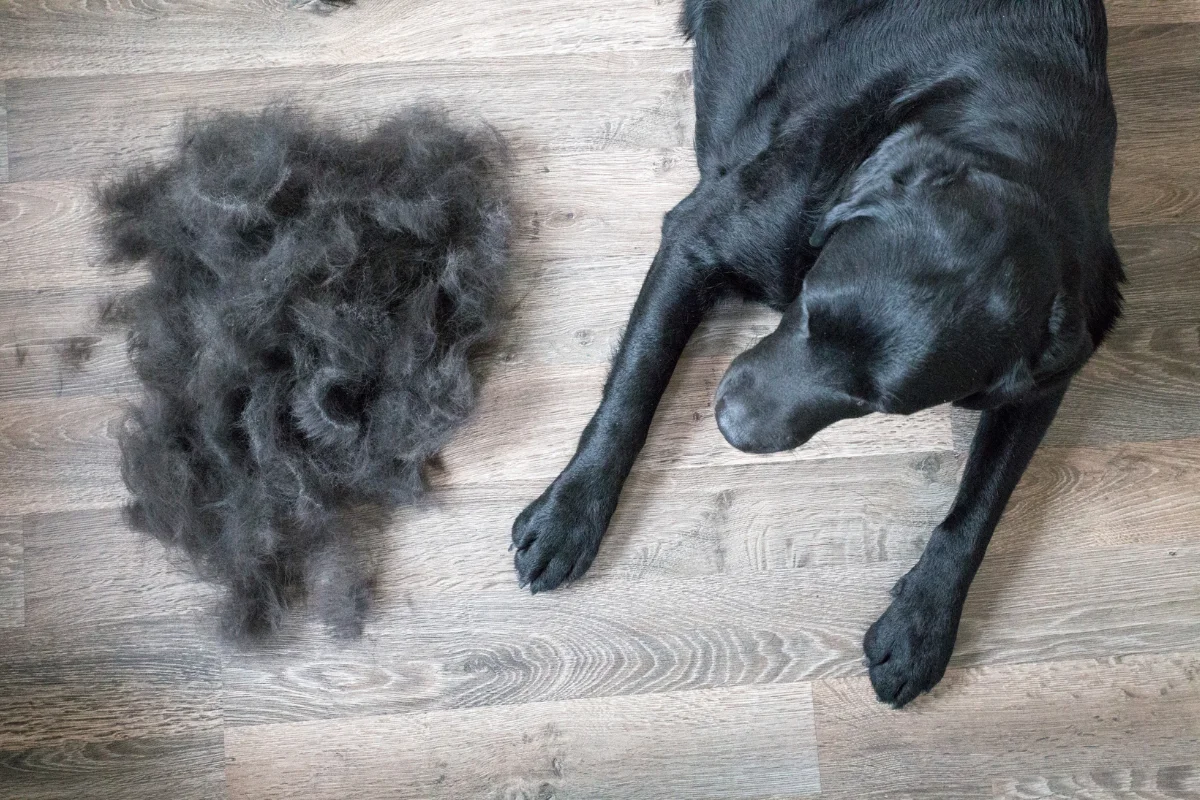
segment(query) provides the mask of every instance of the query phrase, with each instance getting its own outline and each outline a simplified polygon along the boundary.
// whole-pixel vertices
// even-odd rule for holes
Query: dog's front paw
[[[924,579],[915,569],[897,583],[893,590],[894,600],[885,613],[869,629],[864,640],[864,649],[868,662],[870,679],[879,700],[899,708],[937,684],[943,676],[953,650],[962,606],[946,588]]]
[[[528,586],[532,593],[549,590],[581,577],[590,566],[598,550],[600,541],[616,504],[604,489],[584,481],[561,476],[518,516],[513,526],[512,539],[516,553],[514,560],[521,587]]]

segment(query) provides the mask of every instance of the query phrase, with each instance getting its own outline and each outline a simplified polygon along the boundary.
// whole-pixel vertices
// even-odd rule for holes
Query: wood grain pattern
[[[99,625],[163,618],[178,618],[201,624],[211,619],[218,598],[215,588],[196,579],[186,560],[177,554],[169,554],[156,541],[128,529],[116,509],[31,515],[26,518],[26,620],[43,631],[78,623],[72,618],[80,606],[88,610],[88,621]]]
[[[86,183],[30,182],[0,185],[0,290],[40,290],[74,288],[106,287],[114,279],[109,271],[101,268],[102,248],[91,235],[93,222],[90,186]]]
[[[900,569],[916,560],[931,530],[944,517],[955,492],[962,459],[946,452],[827,460],[794,465],[710,467],[687,472],[634,470],[593,570],[598,575],[635,580],[888,564]],[[1010,503],[991,553],[1061,552],[1067,548],[1114,548],[1132,544],[1194,544],[1200,542],[1200,493],[1200,439],[1175,442],[1119,445],[1105,448],[1043,448]],[[403,510],[394,517],[386,573],[397,586],[429,582],[448,591],[506,587],[511,578],[508,553],[482,559],[478,554],[505,542],[513,517],[543,488],[540,481],[506,483],[504,493],[487,486],[455,487],[433,492],[423,507]],[[446,561],[458,565],[451,575],[444,574]]]
[[[508,544],[512,518],[563,465],[599,394],[607,364],[657,244],[662,217],[695,183],[689,51],[675,31],[679,0],[480,0],[365,0],[330,15],[298,10],[298,0],[0,0],[0,798],[260,798],[265,797],[784,798],[1199,798],[1200,402],[1200,1],[1109,0],[1111,78],[1120,121],[1111,215],[1129,278],[1125,321],[1080,378],[1009,507],[970,596],[950,674],[934,693],[899,714],[875,703],[861,663],[861,638],[951,502],[976,415],[943,407],[910,419],[870,417],[833,429],[793,455],[750,458],[727,447],[712,424],[711,395],[729,359],[775,327],[777,314],[744,304],[719,308],[690,344],[592,572],[568,590],[532,598],[515,587]],[[215,637],[215,588],[196,580],[183,560],[123,527],[114,424],[135,390],[119,333],[95,329],[97,299],[140,278],[108,271],[94,233],[93,182],[130,163],[166,154],[186,113],[296,99],[349,125],[365,125],[417,97],[437,98],[465,117],[487,117],[512,138],[516,228],[508,326],[489,354],[480,412],[446,454],[428,497],[364,541],[381,573],[377,602],[361,640],[335,641],[300,607],[274,641],[238,648]]]
[[[0,347],[0,363],[6,367],[0,374],[0,402],[7,400],[27,401],[77,397],[93,397],[97,394],[118,395],[135,395],[138,385],[128,362],[123,333],[107,331],[98,332],[86,324],[87,317],[72,317],[67,329],[73,331],[67,335],[42,337],[25,332],[19,340]],[[45,321],[52,324],[52,317]]]
[[[52,403],[41,400],[0,404],[0,507],[11,513],[114,506],[120,504],[126,495],[119,474],[119,454],[116,446],[115,429],[126,401],[118,397],[88,397],[60,398]]]
[[[1124,228],[1115,232],[1115,239],[1129,279],[1122,289],[1125,300],[1123,325],[1184,324],[1200,322],[1200,244],[1200,225],[1167,225]]]
[[[0,516],[0,629],[24,626],[25,619],[25,580],[23,534],[20,517]]]
[[[8,0],[7,25],[0,52],[0,79],[29,76],[185,72],[323,64],[336,65],[398,61],[457,61],[482,56],[565,55],[609,51],[682,48],[676,4],[650,0],[610,0],[604,3],[581,3],[570,0],[484,0],[447,9],[440,0],[374,0],[369,7],[350,8],[327,16],[297,10],[298,3],[280,0],[249,3],[232,0],[189,0],[181,2],[123,0],[97,5],[60,0]]]
[[[1200,409],[1193,392],[1200,380],[1200,329],[1195,325],[1142,328],[1126,322],[1076,380],[1047,441],[1056,446],[1090,446],[1112,441],[1149,441],[1200,436]],[[605,365],[524,366],[515,361],[492,369],[477,414],[444,453],[445,472],[434,480],[441,486],[529,478],[551,479],[565,463],[599,396]],[[7,455],[0,465],[0,498],[9,497],[13,511],[47,510],[47,501],[72,508],[116,504],[122,495],[112,470],[117,458],[113,435],[126,399],[110,392],[105,396],[84,395],[0,403],[0,453]],[[716,429],[711,410],[712,394],[734,350],[724,357],[692,357],[681,364],[652,429],[640,465],[645,469],[690,468],[713,465],[777,463],[854,455],[951,450],[954,445],[949,410],[943,407],[906,418],[876,415],[835,425],[799,450],[768,457],[751,456],[729,449]],[[66,381],[80,381],[69,367],[54,364],[43,378],[47,393],[60,393]],[[97,368],[107,364],[130,385],[115,342]],[[123,381],[95,383],[117,390]],[[74,465],[70,471],[61,468],[66,459]]]
[[[1110,28],[1131,25],[1157,25],[1173,23],[1200,22],[1200,6],[1193,0],[1108,0],[1105,4]]]
[[[898,714],[876,703],[864,678],[819,682],[814,687],[824,798],[960,798],[990,796],[993,781],[1028,780],[1032,764],[1043,775],[1115,769],[1127,765],[1188,763],[1200,744],[1200,661],[1194,653],[986,667],[950,671],[939,687]],[[975,720],[968,738],[950,721],[964,716]]]
[[[24,800],[58,800],[87,797],[108,800],[161,800],[165,798],[202,798],[206,800],[222,800],[228,796],[225,790],[223,735],[218,731],[189,736],[153,737],[97,742],[70,742],[18,751],[0,751],[0,797]]]
[[[1200,116],[1195,112],[1200,103],[1200,65],[1191,54],[1200,49],[1200,25],[1136,26],[1111,32],[1109,60],[1111,84],[1118,115],[1119,132],[1111,198],[1111,218],[1114,226],[1163,222],[1200,222],[1200,195],[1197,191],[1197,161],[1190,156],[1200,131]]]
[[[226,736],[230,789],[232,796],[266,798],[302,796],[309,798],[445,798],[564,797],[601,800],[652,797],[684,797],[702,800],[815,796],[820,791],[810,688],[805,684],[780,687],[747,687],[707,692],[661,693],[648,698],[610,698],[371,718],[352,722],[283,725],[229,731]],[[313,768],[331,758],[347,767],[336,772]]]
[[[860,566],[796,569],[637,580],[597,573],[551,598],[528,596],[509,584],[493,588],[457,587],[454,580],[385,582],[372,625],[361,642],[340,646],[300,620],[260,654],[228,653],[224,676],[225,720],[234,726],[425,710],[778,683],[862,674],[861,639],[868,625],[886,608],[890,586],[910,567],[908,563],[886,562]],[[976,665],[1103,657],[1112,653],[1177,651],[1191,647],[1200,635],[1200,546],[1152,544],[1081,550],[1068,541],[1052,546],[1048,539],[1026,549],[1014,549],[985,561],[965,611],[953,664]],[[497,548],[476,554],[499,567],[506,559]]]
[[[28,628],[6,631],[0,655],[0,714],[0,750],[11,753],[81,741],[106,742],[151,737],[186,736],[221,730],[221,717],[217,694],[220,687],[219,663],[212,648],[215,631],[210,620],[198,625],[183,620],[163,622],[145,621],[111,625],[93,625],[77,611],[73,624],[57,625],[52,631]]]
[[[678,12],[674,4],[648,0],[611,0],[602,4],[582,4],[568,0],[482,0],[448,14],[438,0],[375,0],[369,8],[353,8],[326,17],[296,10],[299,3],[278,0],[250,3],[210,0],[138,2],[127,0],[96,5],[57,0],[8,0],[5,36],[0,41],[0,79],[62,75],[187,72],[323,64],[334,65],[398,61],[455,60],[480,56],[556,55],[623,50],[679,48],[682,44],[676,25]],[[1200,22],[1195,0],[1112,0],[1108,9],[1111,26]]]
[[[10,180],[90,179],[129,161],[163,156],[174,140],[182,113],[259,108],[268,103],[294,99],[322,115],[331,115],[348,125],[360,120],[365,124],[418,99],[435,99],[467,117],[482,116],[510,137],[517,152],[655,149],[689,146],[692,139],[690,56],[686,50],[657,50],[595,55],[525,56],[499,60],[462,60],[451,63],[419,62],[407,65],[368,65],[227,71],[202,74],[108,76],[15,80],[7,81]],[[138,105],[138,114],[121,113],[131,102]]]
[[[7,135],[7,106],[5,90],[5,82],[0,78],[0,183],[8,182],[8,158]]]
[[[1159,767],[1142,765],[1132,768],[1103,767],[1085,773],[998,781],[993,783],[994,800],[1191,800],[1200,796],[1200,769],[1193,765],[1176,765]]]
[[[446,484],[510,479],[516,470],[525,477],[553,478],[566,465],[581,432],[598,402],[607,368],[600,366],[494,370],[483,390],[479,410],[443,453]],[[937,408],[904,418],[876,415],[839,423],[821,432],[801,449],[763,457],[732,450],[718,432],[711,407],[717,385],[734,353],[722,358],[693,358],[681,363],[662,402],[639,461],[643,469],[680,468],[715,465],[778,463],[846,455],[949,450],[952,442],[947,409]]]
[[[1200,376],[1200,325],[1137,325],[1133,319],[1122,322],[1104,346],[1073,381],[1059,415],[1045,441],[1054,445],[1087,445],[1113,441],[1144,441],[1190,437],[1200,434],[1200,403],[1196,403],[1196,390]]]
[[[1005,551],[1010,545],[1009,530],[1018,538],[1025,532],[1052,529],[1056,540],[1073,542],[1083,547],[1116,546],[1131,543],[1187,543],[1200,541],[1200,527],[1193,522],[1200,517],[1200,495],[1194,488],[1200,485],[1200,439],[1163,442],[1123,444],[1101,448],[1046,447],[1039,451],[1007,508],[998,538],[988,552]],[[1029,546],[1022,538],[1011,543]]]

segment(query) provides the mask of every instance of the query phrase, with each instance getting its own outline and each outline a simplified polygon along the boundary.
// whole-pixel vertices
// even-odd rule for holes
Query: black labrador
[[[565,470],[517,519],[512,532],[520,581],[538,593],[581,576],[592,562],[675,363],[707,309],[725,295],[741,295],[783,311],[778,329],[735,359],[716,392],[716,423],[730,445],[761,454],[798,447],[831,422],[876,413],[908,414],[947,402],[983,411],[956,499],[916,566],[895,585],[891,606],[866,634],[864,647],[878,698],[899,707],[939,682],[950,658],[965,597],[1007,501],[1053,419],[1071,378],[1100,344],[1120,314],[1122,269],[1109,229],[1108,204],[1116,124],[1106,72],[1107,28],[1102,0],[685,0],[683,26],[693,41],[699,186],[665,217],[661,244],[633,310],[598,409]]]

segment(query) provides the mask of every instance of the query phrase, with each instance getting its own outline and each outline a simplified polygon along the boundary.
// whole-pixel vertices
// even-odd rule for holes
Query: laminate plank
[[[103,253],[98,241],[92,234],[96,218],[90,196],[90,185],[83,182],[25,182],[0,185],[0,291],[106,287],[115,280],[113,274],[101,265]]]
[[[0,629],[24,626],[25,621],[25,563],[22,526],[20,517],[0,516]]]
[[[1200,90],[1195,81],[1200,64],[1194,50],[1200,42],[1200,24],[1140,26],[1116,29],[1111,32],[1108,63],[1110,80],[1119,123],[1118,153],[1135,154],[1137,159],[1162,166],[1169,166],[1173,155],[1179,153],[1185,144],[1171,135],[1175,128],[1194,129],[1200,120],[1196,102],[1200,99]]]
[[[957,459],[929,456],[892,456],[815,462],[801,467],[766,465],[754,469],[706,467],[687,479],[638,471],[632,477],[592,573],[594,580],[640,580],[891,563],[912,564],[953,493],[958,470]],[[74,608],[87,607],[90,620],[107,623],[164,617],[211,617],[217,591],[196,579],[187,560],[127,528],[117,509],[98,509],[25,516],[26,621],[45,629],[70,619]],[[458,487],[431,493],[422,504],[397,511],[385,531],[349,520],[381,569],[385,598],[393,587],[419,587],[422,592],[468,592],[483,589],[510,589],[515,580],[507,534],[520,507],[543,488],[539,481],[519,481],[498,492],[495,486]],[[1056,472],[1056,485],[1071,487],[1087,479],[1062,482]]]
[[[116,508],[25,516],[26,623],[40,630],[49,630],[65,622],[71,624],[77,609],[86,608],[89,621],[97,625],[163,618],[183,618],[201,624],[213,618],[217,600],[217,589],[199,580],[186,559],[146,536],[130,530]]]
[[[1053,445],[1101,445],[1118,441],[1148,441],[1193,437],[1200,434],[1200,404],[1196,403],[1200,384],[1200,326],[1193,324],[1174,326],[1137,325],[1131,320],[1121,323],[1104,345],[1074,379],[1054,424],[1047,435],[1046,442]]]
[[[1122,325],[1168,325],[1200,323],[1200,225],[1170,225],[1166,226],[1141,226],[1118,229],[1114,237],[1129,280],[1122,288],[1125,301]]]
[[[0,43],[0,78],[183,72],[428,60],[453,62],[486,56],[566,55],[609,51],[682,48],[684,43],[677,29],[678,4],[647,0],[621,0],[584,4],[570,0],[481,0],[448,8],[438,0],[375,0],[326,15],[306,13],[288,0],[265,0],[249,3],[226,0],[189,0],[182,2],[119,0],[102,4],[79,3],[68,0],[9,0],[0,11],[5,31]]]
[[[335,643],[297,617],[277,638],[253,653],[226,653],[222,702],[227,724],[235,726],[405,712],[779,683],[862,674],[862,634],[887,605],[889,589],[910,564],[886,562],[862,566],[782,570],[646,580],[593,577],[552,595],[531,597],[512,582],[494,588],[454,587],[452,582],[386,581],[362,640]],[[1044,535],[1025,537],[1033,544],[986,558],[969,598],[952,663],[959,666],[1106,657],[1114,653],[1182,651],[1200,638],[1200,545],[1131,545],[1090,550],[1065,541],[1056,546]],[[496,546],[474,555],[501,565],[506,534],[498,531]]]
[[[1130,765],[1187,763],[1200,745],[1200,661],[1193,653],[952,669],[935,690],[898,714],[877,702],[865,678],[825,681],[813,685],[824,798],[927,798],[931,800],[992,796],[992,783],[1036,769],[1044,774],[1079,773]]]
[[[1121,27],[1110,34],[1109,72],[1119,126],[1110,208],[1112,223],[1117,227],[1154,222],[1200,222],[1200,193],[1195,189],[1200,175],[1195,158],[1191,158],[1191,145],[1200,133],[1200,57],[1200,24]]]
[[[1200,22],[1200,6],[1193,0],[1106,0],[1105,5],[1110,28],[1133,25],[1140,25]]]
[[[612,326],[611,315],[628,310],[658,243],[662,214],[689,191],[696,175],[689,153],[680,150],[609,153],[539,154],[517,162],[513,176],[514,191],[521,199],[516,211],[511,294],[522,301],[514,313],[565,305],[566,321],[559,323],[547,313],[537,317],[537,331],[520,331],[520,340],[541,332],[554,335],[556,352],[570,352],[573,358],[590,349],[610,350],[615,341],[588,330],[564,295],[579,292],[587,309],[596,309],[600,320]],[[24,182],[0,186],[0,304],[7,312],[7,324],[0,334],[9,338],[28,318],[45,325],[46,307],[30,310],[40,297],[58,297],[73,304],[55,312],[54,317],[92,318],[94,297],[109,289],[136,283],[137,273],[123,277],[101,265],[102,252],[91,230],[95,223],[88,185],[71,182]],[[1165,324],[1200,320],[1200,282],[1195,265],[1200,262],[1200,225],[1130,225],[1114,232],[1131,281],[1125,286],[1126,316]],[[753,325],[755,321],[736,319],[737,326]],[[612,296],[605,304],[601,290]]]
[[[437,63],[317,67],[170,75],[8,81],[10,173],[13,180],[91,177],[127,161],[163,155],[183,110],[250,109],[283,97],[307,102],[320,111],[355,120],[377,116],[419,96],[438,98],[468,114],[481,114],[524,146],[538,150],[609,150],[633,147],[679,147],[691,144],[692,107],[687,52],[682,50],[554,57],[533,57],[455,62],[456,70]],[[1200,120],[1186,101],[1200,84],[1200,62],[1180,54],[1200,45],[1200,24],[1159,27],[1136,26],[1114,36],[1111,59],[1113,88],[1122,127],[1113,197],[1113,222],[1119,225],[1155,221],[1195,221],[1194,172],[1187,143],[1195,139]],[[112,109],[136,102],[138,115],[114,114]],[[496,86],[484,94],[476,90],[481,80]]]
[[[1115,87],[1128,85],[1132,88],[1161,92],[1167,87],[1153,86],[1149,78],[1166,72],[1170,74],[1172,84],[1200,67],[1196,53],[1191,47],[1200,33],[1200,19],[1187,20],[1173,20],[1156,24],[1140,24],[1132,26],[1115,26],[1110,33],[1108,54],[1110,79]],[[1182,102],[1171,103],[1171,112],[1185,115],[1196,110]],[[1130,0],[1127,4],[1140,3],[1144,9],[1168,5],[1157,0]],[[1200,17],[1200,11],[1193,0],[1174,0],[1177,5],[1188,4],[1192,15]],[[1195,86],[1181,86],[1189,92],[1184,97],[1192,97],[1197,90]],[[1129,81],[1145,81],[1131,85]]]
[[[230,798],[379,798],[567,797],[601,799],[682,797],[709,800],[815,796],[820,790],[810,692],[806,683],[777,687],[742,687],[724,690],[537,703],[518,706],[378,717],[352,721],[263,726],[230,730],[226,735]]]
[[[1133,767],[1117,768],[1108,766],[1077,774],[1029,777],[1016,780],[994,781],[993,786],[993,800],[1195,800],[1200,797],[1200,768],[1194,765],[1175,765],[1159,767],[1139,764]]]
[[[942,452],[767,465],[699,468],[685,473],[634,470],[587,581],[638,581],[889,564],[900,570],[918,560],[930,532],[941,521],[957,488],[961,459]],[[1125,444],[1109,448],[1045,448],[1039,452],[1011,502],[989,553],[1046,557],[1065,548],[1103,549],[1132,544],[1172,546],[1200,543],[1200,499],[1194,489],[1200,482],[1200,439],[1169,443]],[[508,483],[503,492],[490,485],[453,487],[433,492],[423,504],[395,513],[384,543],[371,543],[382,556],[384,585],[447,592],[504,589],[513,581],[511,557],[505,548],[513,518],[544,487],[538,480]]]
[[[1139,224],[1200,223],[1200,191],[1196,188],[1200,175],[1191,162],[1182,160],[1167,164],[1141,163],[1131,158],[1126,160],[1118,144],[1118,156],[1114,171],[1110,202],[1110,220],[1115,229]],[[1176,143],[1175,152],[1163,160],[1168,162],[1175,158],[1187,158]],[[1196,130],[1177,133],[1179,137],[1196,136]]]
[[[1085,547],[1117,547],[1127,544],[1153,544],[1200,543],[1200,528],[1193,522],[1200,517],[1200,495],[1194,489],[1200,485],[1200,440],[1192,439],[1168,442],[1128,443],[1100,448],[1044,447],[1037,453],[1005,511],[1000,531],[988,554],[1030,546],[1021,531],[1053,531],[1053,540]]]
[[[76,609],[72,624],[63,624],[46,631],[29,628],[0,631],[0,749],[7,754],[67,746],[73,742],[97,744],[138,739],[220,733],[222,721],[218,700],[221,667],[214,647],[215,625],[197,625],[185,620],[143,621],[117,625],[92,625],[86,616],[86,609]]]
[[[0,183],[7,182],[9,178],[8,169],[7,124],[7,105],[5,87],[5,82],[0,78]]]
[[[916,563],[933,528],[942,520],[956,492],[962,460],[946,452],[824,460],[803,463],[699,468],[688,472],[634,470],[587,581],[643,580],[893,564],[897,570]],[[1043,448],[1036,456],[1009,505],[989,553],[1046,556],[1063,548],[1104,549],[1132,545],[1200,545],[1200,494],[1200,439],[1173,442],[1118,445],[1106,448]],[[513,579],[510,554],[505,551],[513,518],[545,488],[540,481],[509,482],[502,493],[487,485],[438,489],[422,505],[397,512],[392,521],[384,581],[388,585],[470,591],[506,587]]]
[[[98,324],[102,299],[111,293],[106,288],[0,290],[0,310],[4,319],[0,326],[0,402],[43,400],[129,394],[138,387],[127,357],[123,331],[104,328]],[[115,281],[109,285],[114,291],[119,283]]]
[[[686,189],[691,179],[662,181],[648,176],[665,157],[648,151],[620,159],[589,153],[539,159],[548,172],[530,168],[517,180],[525,197],[514,238],[508,314],[497,350],[505,359],[526,363],[604,363],[611,357],[657,242],[660,214]],[[78,336],[95,336],[96,309],[103,295],[141,279],[136,271],[121,277],[97,265],[95,243],[90,239],[84,189],[71,184],[22,183],[0,188],[0,307],[5,313],[0,332],[0,368],[0,398],[29,399],[49,394],[99,392],[107,385],[118,386],[128,376],[96,370],[98,362],[119,371],[120,338],[101,335],[88,370],[63,372],[56,356],[64,342]],[[1200,225],[1136,226],[1118,230],[1116,239],[1130,276],[1124,325],[1193,323],[1200,320]],[[691,353],[710,355],[739,352],[773,329],[779,316],[762,307],[734,305],[714,312],[694,338]],[[603,161],[621,161],[631,176],[613,179],[604,173]],[[63,249],[78,255],[58,259]]]
[[[280,99],[300,103],[322,117],[340,120],[345,127],[364,126],[419,99],[438,101],[465,118],[482,117],[507,135],[519,152],[567,152],[690,147],[694,128],[688,53],[682,50],[546,57],[539,56],[404,64],[306,67],[160,75],[100,76],[7,81],[10,180],[93,179],[128,164],[166,156],[174,142],[182,115],[225,110],[255,110]],[[136,105],[136,115],[122,110]]]
[[[0,42],[0,79],[98,74],[185,72],[322,64],[334,65],[421,60],[453,60],[483,56],[549,55],[624,50],[681,48],[684,44],[677,28],[677,4],[645,0],[618,0],[584,6],[569,0],[546,2],[492,0],[455,8],[452,15],[436,0],[417,2],[382,0],[326,16],[298,12],[297,3],[275,0],[250,4],[212,0],[146,3],[129,0],[97,6],[60,0],[12,0],[0,11],[7,30]],[[1193,0],[1108,0],[1107,7],[1110,27],[1200,22],[1200,14]]]
[[[123,502],[126,495],[119,473],[119,455],[116,445],[115,430],[127,401],[119,396],[101,397],[86,396],[48,401],[43,400],[0,403],[0,507],[8,513],[24,514],[32,512],[115,506]]]
[[[0,402],[43,400],[73,397],[93,397],[99,395],[133,395],[139,386],[128,361],[123,333],[110,331],[96,332],[86,318],[64,327],[87,332],[51,337],[20,337],[0,350]]]
[[[960,460],[947,453],[929,453],[822,460],[797,464],[703,467],[685,472],[638,469],[630,476],[602,547],[585,581],[655,581],[660,579],[759,573],[914,562],[956,491]],[[545,489],[541,481],[521,481],[500,494],[483,485],[434,491],[426,503],[395,514],[386,583],[401,587],[437,587],[449,591],[506,588],[514,579],[511,555],[507,549],[512,522],[523,507]]]
[[[98,742],[72,742],[20,751],[0,751],[0,797],[24,800],[64,800],[68,798],[102,798],[106,800],[219,800],[226,799],[223,736],[220,732],[209,732],[192,736],[154,737]]]

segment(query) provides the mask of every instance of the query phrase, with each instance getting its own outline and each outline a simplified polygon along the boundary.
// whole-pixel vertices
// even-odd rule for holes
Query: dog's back
[[[1102,4],[1096,0],[764,0],[748,3],[725,0],[687,0],[684,13],[684,30],[695,42],[697,116],[705,129],[698,134],[698,155],[705,172],[744,162],[788,132],[811,139],[848,139],[876,124],[921,111],[924,122],[952,130],[966,143],[980,136],[1020,160],[1062,163],[1056,156],[1071,156],[1087,174],[1073,173],[1076,179],[1106,182],[1115,134],[1115,120],[1105,72],[1106,29]],[[946,115],[939,118],[935,106],[946,100]],[[1076,157],[1080,146],[1086,147],[1086,162]]]
[[[1095,267],[1084,280],[1095,342],[1099,343],[1119,312],[1120,265],[1108,233],[1108,197],[1117,124],[1106,74],[1106,23],[1100,0],[764,0],[748,3],[725,0],[687,0],[682,27],[696,45],[697,156],[703,176],[714,179],[735,170],[762,183],[764,173],[779,172],[779,180],[805,187],[805,215],[815,220],[829,207],[833,193],[880,143],[910,120],[952,145],[986,157],[992,170],[1033,187],[1054,213],[1078,260]]]

